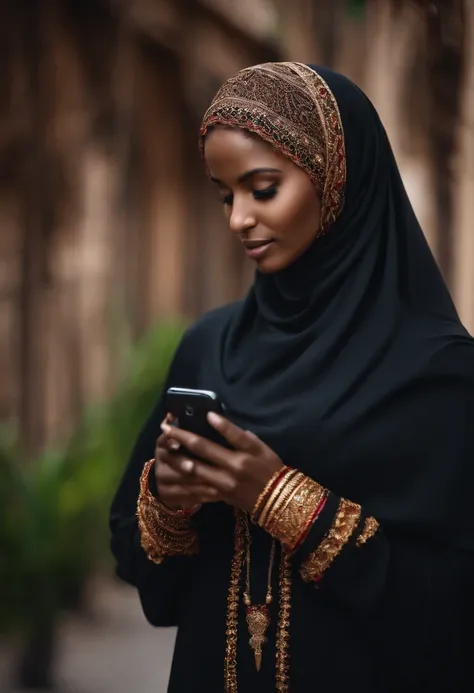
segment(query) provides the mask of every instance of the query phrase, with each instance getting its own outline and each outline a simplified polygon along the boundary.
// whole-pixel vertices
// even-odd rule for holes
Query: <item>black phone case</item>
[[[218,400],[204,394],[197,394],[198,391],[190,392],[174,393],[168,391],[167,396],[167,410],[175,419],[174,425],[229,448],[227,441],[216,431],[210,425],[207,420],[207,415],[210,411],[223,415],[224,413],[224,407]]]

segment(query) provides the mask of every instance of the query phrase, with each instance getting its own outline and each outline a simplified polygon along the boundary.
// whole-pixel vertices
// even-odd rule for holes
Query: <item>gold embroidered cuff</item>
[[[198,537],[197,533],[190,523],[192,512],[182,510],[178,511],[173,511],[167,508],[154,497],[148,488],[148,477],[154,462],[153,458],[145,465],[140,478],[140,491],[137,506],[137,516],[140,533],[141,545],[150,560],[158,564],[162,562],[166,556],[187,556],[196,554],[198,550]]]
[[[365,521],[363,529],[359,535],[356,541],[356,546],[360,548],[362,546],[370,539],[375,535],[379,527],[379,522],[373,517],[368,517]]]
[[[361,506],[341,498],[335,518],[328,533],[316,550],[312,552],[309,556],[303,563],[300,570],[301,577],[306,582],[318,581],[328,569],[347,543],[355,530],[360,520],[361,512]]]

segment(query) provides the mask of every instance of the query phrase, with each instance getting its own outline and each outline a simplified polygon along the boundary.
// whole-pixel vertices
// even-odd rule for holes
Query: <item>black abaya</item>
[[[470,507],[474,476],[474,344],[462,327],[406,196],[385,132],[371,104],[357,88],[340,75],[318,68],[337,99],[344,129],[348,171],[345,208],[330,230],[290,267],[274,276],[259,275],[245,300],[206,315],[186,333],[170,370],[168,385],[216,390],[226,403],[229,417],[238,425],[252,430],[286,462],[331,490],[330,501],[293,560],[290,692],[303,693],[317,688],[339,693],[348,689],[370,693],[471,691],[474,684],[466,637],[473,613],[470,594],[474,573],[474,524]],[[224,505],[207,505],[194,516],[202,544],[198,557],[168,558],[161,566],[149,562],[141,548],[135,514],[139,480],[144,463],[153,456],[159,426],[166,413],[161,399],[140,437],[112,506],[112,545],[121,578],[137,586],[147,619],[156,626],[179,625],[169,693],[212,693],[224,690],[226,604],[233,547],[233,513]],[[318,546],[333,520],[339,496],[361,504],[364,516],[376,516],[382,528],[361,548],[351,539],[318,585],[304,583],[299,574],[300,563]],[[262,670],[256,673],[242,609],[239,620],[238,665],[239,691],[267,693],[275,690],[275,615],[264,651]],[[253,527],[252,580],[259,600],[264,596],[271,539],[261,530]]]

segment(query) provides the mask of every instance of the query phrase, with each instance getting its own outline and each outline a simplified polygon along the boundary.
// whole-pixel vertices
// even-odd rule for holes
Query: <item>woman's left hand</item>
[[[226,419],[212,412],[208,417],[209,424],[224,437],[234,449],[230,450],[209,440],[179,428],[163,423],[161,428],[171,441],[175,441],[193,456],[181,464],[179,472],[193,475],[205,486],[210,486],[216,489],[220,495],[215,500],[222,500],[235,507],[251,512],[260,494],[275,472],[284,467],[281,459],[252,432],[243,430]]]

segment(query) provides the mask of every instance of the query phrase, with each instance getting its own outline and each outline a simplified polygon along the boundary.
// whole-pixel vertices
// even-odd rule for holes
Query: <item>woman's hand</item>
[[[189,460],[177,451],[173,451],[173,443],[165,433],[158,438],[156,445],[154,470],[158,490],[159,500],[171,510],[178,510],[182,509],[191,510],[202,503],[219,500],[217,490],[203,484],[193,475],[189,475]]]
[[[281,459],[252,432],[243,430],[217,414],[209,413],[208,422],[232,445],[232,450],[164,422],[162,428],[168,441],[168,445],[178,444],[186,449],[192,455],[207,461],[203,462],[197,459],[173,454],[165,459],[176,475],[177,486],[185,488],[183,476],[188,479],[188,484],[194,483],[199,492],[195,496],[201,502],[222,500],[235,507],[251,512],[260,494],[275,472],[284,466]],[[211,489],[216,493],[215,497],[211,499],[208,495]]]

